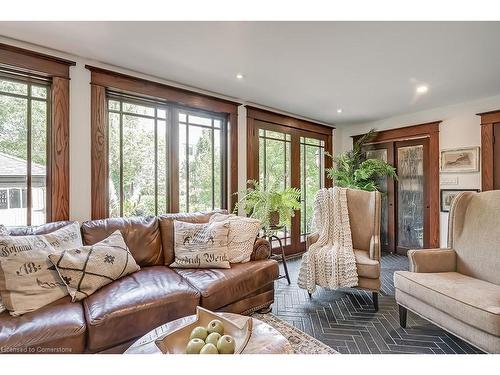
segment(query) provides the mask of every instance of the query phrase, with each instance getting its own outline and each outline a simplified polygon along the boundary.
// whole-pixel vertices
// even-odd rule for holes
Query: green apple
[[[206,338],[208,334],[207,329],[203,327],[199,326],[196,326],[192,331],[190,335],[190,340],[196,338],[198,338],[204,341]]]
[[[232,336],[228,335],[223,335],[219,340],[217,344],[217,348],[220,354],[233,354],[235,351],[235,342]]]
[[[218,350],[217,350],[216,346],[210,343],[204,345],[200,352],[200,354],[218,354]]]
[[[205,341],[206,344],[210,343],[214,345],[215,346],[217,346],[217,344],[221,336],[220,334],[216,332],[211,332],[207,337]]]
[[[190,340],[186,348],[186,354],[199,354],[201,350],[205,345],[205,342],[202,340],[198,338],[194,338]]]
[[[220,320],[214,319],[208,324],[207,329],[208,333],[216,332],[223,336],[224,333],[224,328],[223,324]]]

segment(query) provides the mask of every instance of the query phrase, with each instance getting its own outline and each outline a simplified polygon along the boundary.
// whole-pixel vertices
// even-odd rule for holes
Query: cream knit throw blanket
[[[358,282],[358,278],[353,249],[347,202],[347,194],[345,188],[334,187],[334,188],[319,190],[315,198],[312,227],[320,234],[317,242],[311,245],[302,258],[302,263],[299,271],[298,286],[311,293],[315,291],[316,285],[331,289],[356,286]]]

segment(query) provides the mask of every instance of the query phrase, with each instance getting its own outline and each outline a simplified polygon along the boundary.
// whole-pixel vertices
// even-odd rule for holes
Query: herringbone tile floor
[[[370,293],[351,289],[335,291],[318,288],[310,300],[306,291],[299,288],[296,284],[300,258],[287,261],[292,281],[290,286],[285,279],[276,280],[275,301],[273,308],[274,314],[323,342],[341,353],[424,353],[433,354],[456,353],[482,353],[478,349],[408,311],[407,329],[402,329],[399,325],[398,309],[394,296],[393,275],[394,271],[407,269],[408,259],[404,256],[390,254],[382,256],[382,290],[379,296],[379,312],[374,312]]]

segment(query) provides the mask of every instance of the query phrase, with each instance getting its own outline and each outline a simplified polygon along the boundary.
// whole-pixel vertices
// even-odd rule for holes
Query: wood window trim
[[[485,112],[476,114],[481,118],[480,124],[481,126],[481,185],[482,191],[494,190],[494,142],[495,144],[494,135],[494,125],[500,122],[500,110]]]
[[[434,248],[439,247],[440,241],[440,188],[439,184],[440,170],[439,128],[442,121],[435,121],[426,123],[381,131],[377,132],[376,137],[368,144],[374,144],[392,141],[399,141],[420,138],[429,138],[429,173],[430,179],[428,187],[430,193],[429,200],[429,247]],[[360,134],[352,137],[354,143],[364,134]]]
[[[47,181],[47,222],[69,220],[69,100],[69,93],[70,67],[77,64],[73,61],[64,59],[5,44],[0,43],[0,67],[20,72],[44,77],[51,80],[51,119],[50,134],[47,134],[47,141],[49,145],[47,158],[48,162]]]
[[[229,191],[230,197],[228,201],[231,210],[235,205],[238,198],[232,193],[237,192],[238,185],[238,107],[240,103],[214,97],[207,95],[120,73],[97,67],[87,65],[85,66],[91,73],[91,172],[92,183],[91,194],[91,213],[92,219],[102,219],[108,216],[107,194],[108,190],[108,177],[107,157],[108,153],[107,136],[107,117],[106,90],[111,90],[122,93],[139,95],[158,100],[171,102],[196,109],[225,114],[228,120],[229,150],[228,154],[230,159],[228,167],[229,181]],[[170,166],[173,175],[178,172],[178,166]],[[172,194],[173,202],[177,199],[173,190]]]
[[[247,180],[259,180],[258,173],[259,164],[258,155],[259,136],[258,129],[263,128],[273,131],[282,131],[286,127],[287,133],[291,135],[291,164],[292,168],[300,168],[300,144],[298,141],[300,137],[308,134],[312,137],[322,139],[325,143],[325,150],[332,152],[333,138],[332,132],[334,128],[311,121],[296,118],[250,106],[245,106],[247,109]],[[284,250],[287,255],[297,254],[305,251],[305,243],[300,241],[300,219],[299,215],[295,215],[292,219],[291,237],[292,245],[284,245]],[[300,173],[292,173],[291,186],[300,186]],[[332,158],[325,157],[325,169],[332,167]],[[332,187],[332,181],[325,176],[325,187]]]

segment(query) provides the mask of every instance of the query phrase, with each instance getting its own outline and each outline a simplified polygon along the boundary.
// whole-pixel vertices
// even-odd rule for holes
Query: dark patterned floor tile
[[[273,313],[300,329],[318,339],[341,353],[390,353],[394,354],[409,353],[482,353],[478,349],[437,327],[415,314],[408,312],[407,329],[399,327],[398,308],[394,298],[393,272],[397,270],[407,270],[408,259],[404,256],[390,254],[382,256],[382,284],[379,296],[379,312],[374,312],[371,293],[353,289],[345,289],[334,291],[318,288],[310,299],[306,291],[299,288],[296,283],[301,258],[289,260],[288,264],[292,282],[289,286],[284,278],[275,282],[275,302],[273,306]]]

